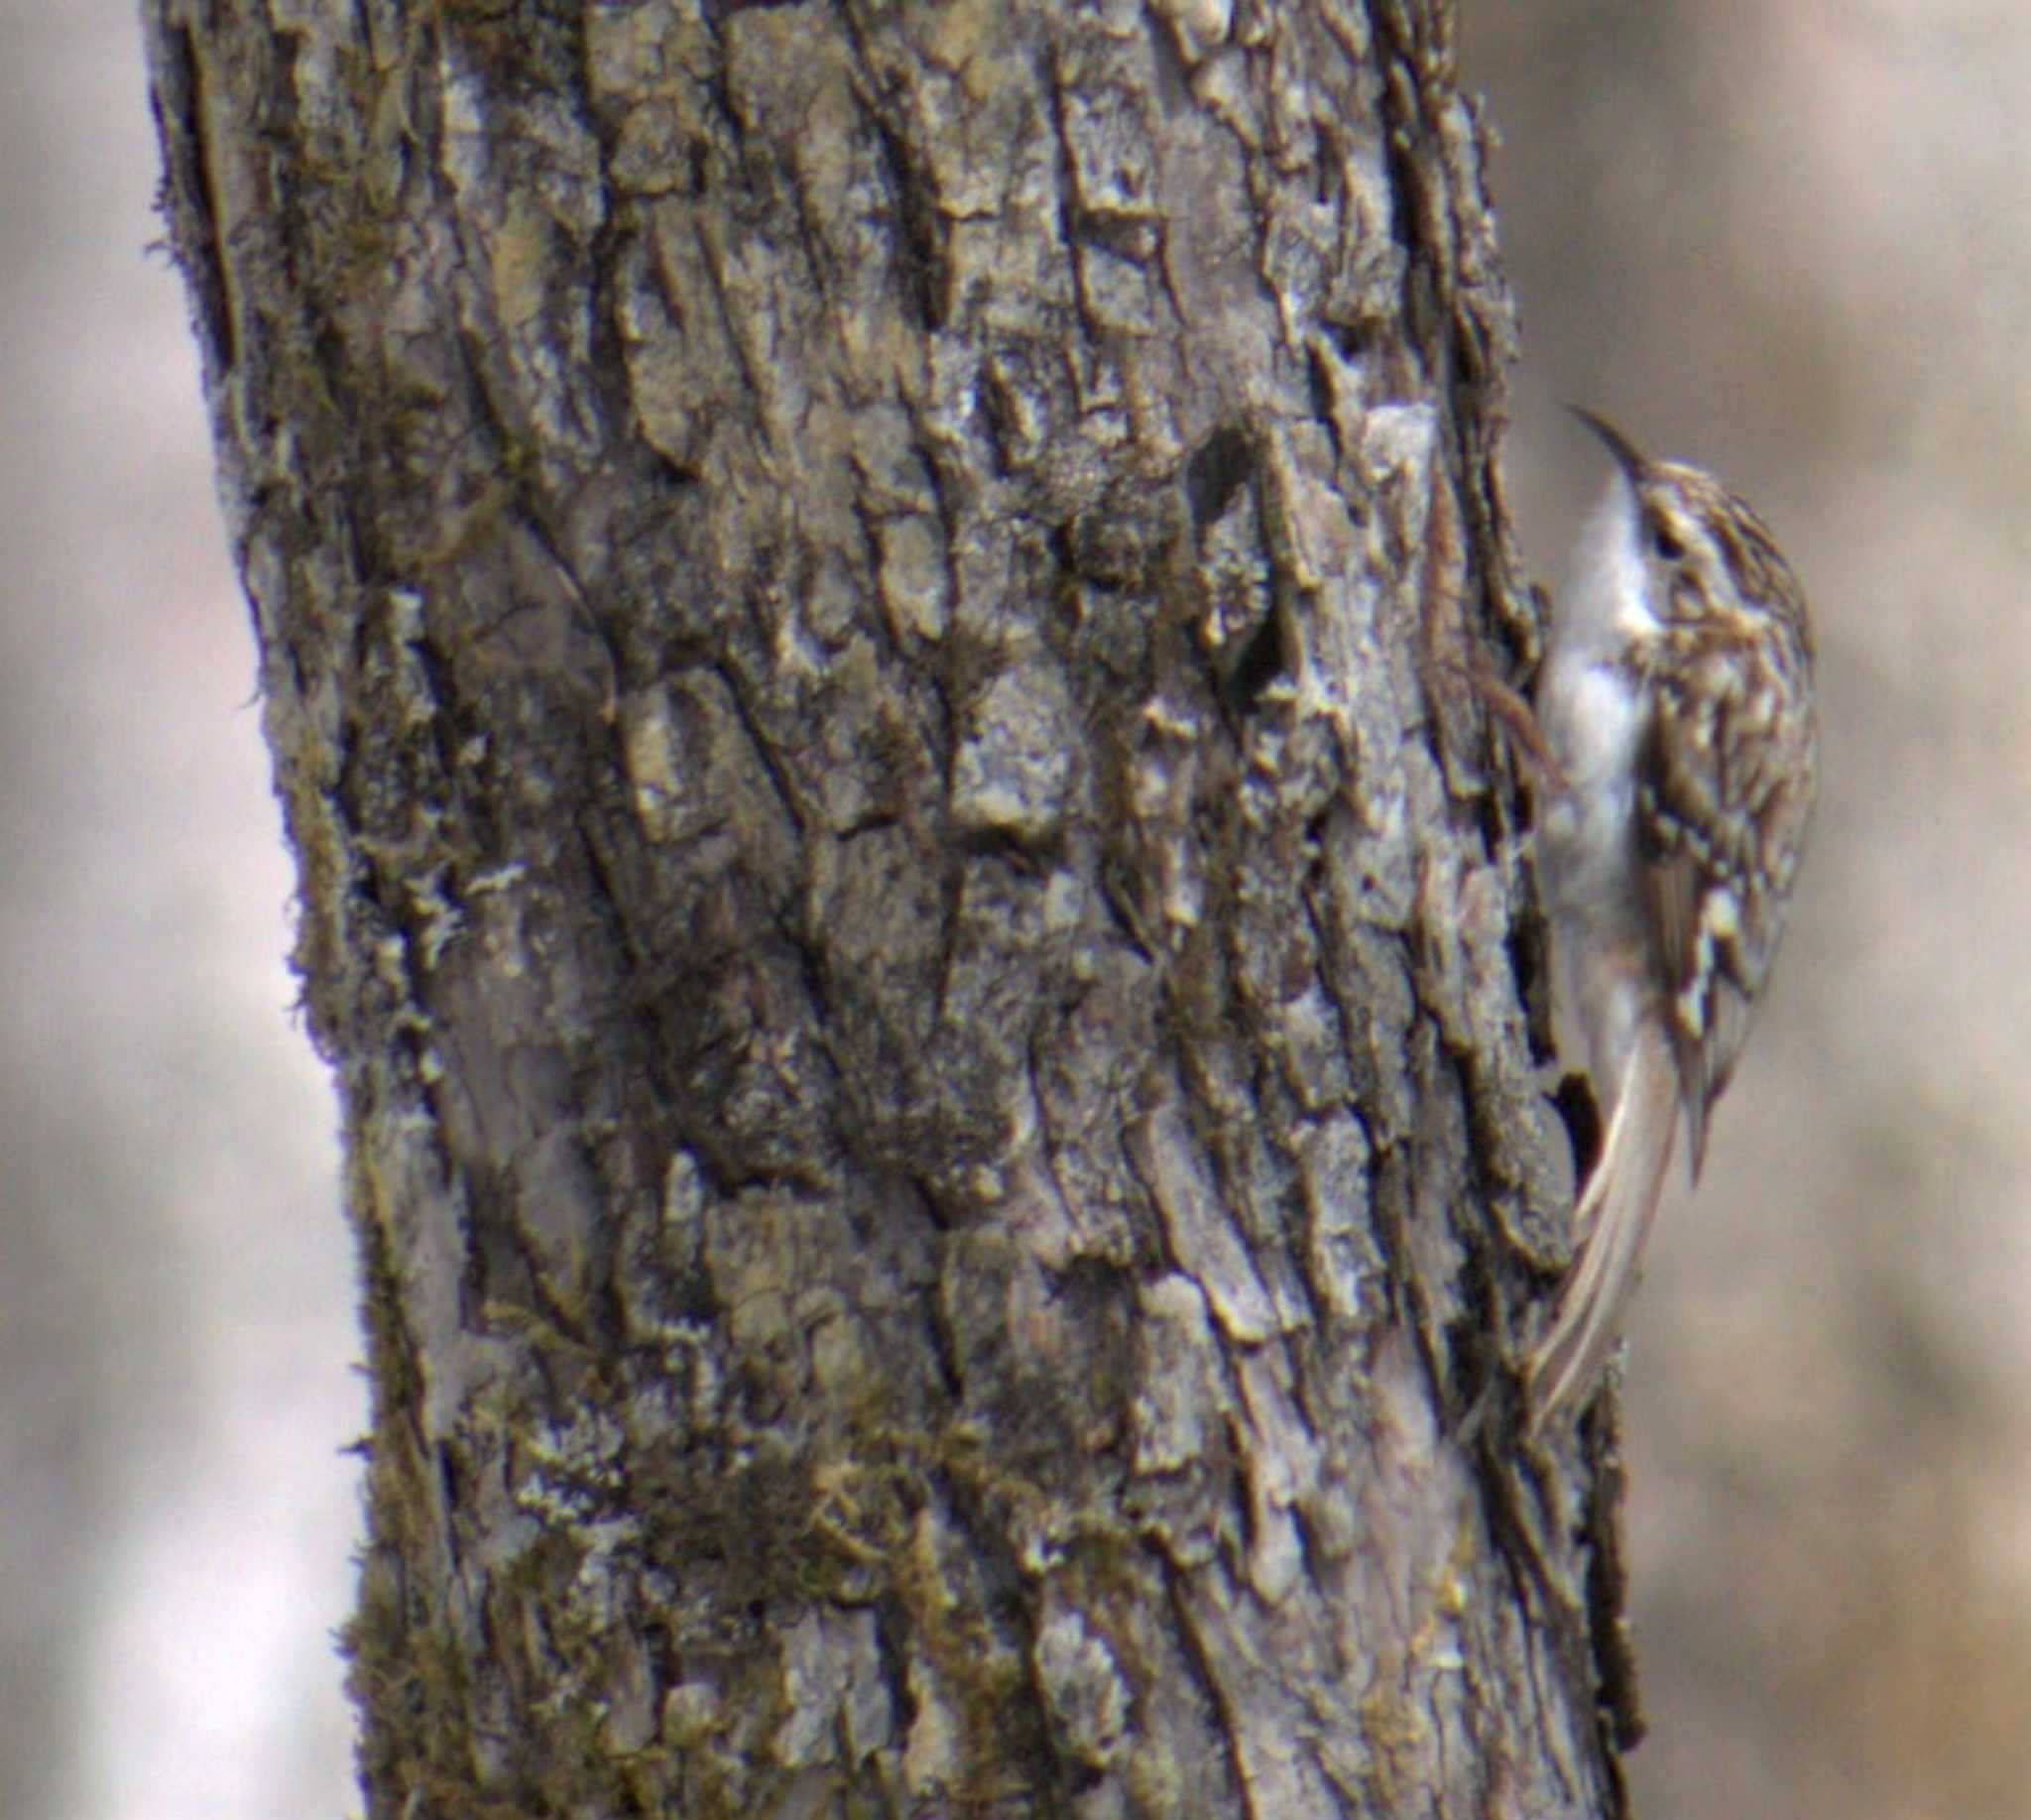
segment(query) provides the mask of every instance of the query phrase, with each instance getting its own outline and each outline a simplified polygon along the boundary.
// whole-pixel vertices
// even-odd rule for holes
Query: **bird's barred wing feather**
[[[1695,1177],[1703,1160],[1709,1113],[1731,1077],[1778,944],[1814,790],[1818,742],[1808,694],[1789,684],[1781,667],[1799,656],[1775,646],[1744,653],[1741,633],[1722,636],[1709,624],[1652,673],[1653,713],[1639,759],[1637,830],[1658,965],[1677,1060]]]

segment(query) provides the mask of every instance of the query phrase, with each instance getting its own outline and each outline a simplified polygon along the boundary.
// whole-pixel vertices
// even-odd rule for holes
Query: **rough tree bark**
[[[1619,1812],[1616,1753],[1632,1734],[1605,1423],[1589,1457],[1524,1453],[1509,1416],[1507,1363],[1559,1257],[1564,1202],[1541,1093],[1541,984],[1506,764],[1458,678],[1469,650],[1528,660],[1536,612],[1512,571],[1493,459],[1511,326],[1447,7],[1436,0],[1009,0],[742,6],[710,0],[145,0],[169,224],[195,305],[231,533],[255,614],[267,731],[300,872],[299,965],[310,1027],[339,1077],[375,1407],[360,1605],[348,1633],[371,1814],[1542,1815]]]

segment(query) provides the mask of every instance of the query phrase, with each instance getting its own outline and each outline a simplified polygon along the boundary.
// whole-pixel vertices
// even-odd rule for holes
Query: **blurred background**
[[[261,735],[249,623],[223,545],[180,279],[151,244],[156,158],[132,0],[0,0],[0,1815],[9,1820],[247,1820],[358,1813],[333,1631],[349,1610],[358,1463],[338,1451],[365,1427],[348,1244],[338,1211],[332,1091],[292,1016],[286,862]]]
[[[1492,178],[1523,327],[1508,474],[1527,559],[1549,586],[1604,472],[1601,451],[1558,405],[1592,404],[1652,449],[1712,465],[1759,506],[1800,570],[1819,615],[1828,784],[1786,950],[1737,1082],[1721,1109],[1701,1196],[1668,1212],[1632,1321],[1627,1428],[1637,1641],[1653,1733],[1630,1766],[1646,1820],[2005,1820],[2031,1813],[2031,954],[2017,907],[2031,902],[2031,9],[2014,0],[1462,0],[1464,61],[1503,138]],[[151,245],[155,159],[131,0],[0,0],[0,1813],[23,1820],[213,1820],[357,1812],[332,1630],[350,1604],[356,1474],[340,1450],[365,1424],[327,1082],[291,1016],[287,868],[261,741],[248,623],[223,551],[180,283]]]
[[[1645,1819],[2023,1820],[2031,1803],[2031,5],[2004,0],[1461,0],[1463,61],[1503,139],[1491,178],[1522,327],[1507,474],[1530,567],[1555,589],[1580,518],[1605,482],[1604,453],[1559,406],[1591,404],[1651,450],[1711,465],[1758,507],[1799,570],[1816,612],[1825,738],[1823,797],[1784,952],[1735,1084],[1719,1109],[1701,1193],[1668,1206],[1630,1322],[1626,1409],[1636,1646],[1653,1732],[1630,1765]]]

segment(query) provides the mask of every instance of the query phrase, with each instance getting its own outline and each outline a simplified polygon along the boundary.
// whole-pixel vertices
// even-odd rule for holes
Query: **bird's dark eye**
[[[1661,522],[1652,527],[1652,547],[1658,558],[1666,562],[1676,562],[1683,558],[1686,552],[1684,546],[1665,524]]]

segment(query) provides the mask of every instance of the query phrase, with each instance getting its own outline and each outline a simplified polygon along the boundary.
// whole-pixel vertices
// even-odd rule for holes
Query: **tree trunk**
[[[1384,0],[809,4],[146,0],[169,228],[194,297],[230,529],[255,614],[268,732],[301,877],[300,967],[310,1028],[339,1076],[375,1404],[361,1600],[348,1635],[371,1815],[1559,1815],[1620,1812],[1616,1752],[1637,1726],[1620,1639],[1609,1425],[1590,1424],[1591,1459],[1522,1447],[1508,1367],[1561,1251],[1555,1130],[1534,1080],[1543,994],[1505,758],[1460,679],[1474,649],[1527,661],[1536,610],[1514,583],[1493,459],[1511,326],[1445,4]]]

